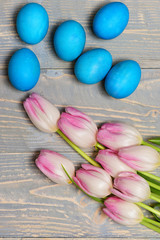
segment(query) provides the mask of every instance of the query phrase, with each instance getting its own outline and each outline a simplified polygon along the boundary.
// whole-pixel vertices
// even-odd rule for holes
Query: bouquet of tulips
[[[108,216],[118,223],[126,225],[132,225],[140,223],[153,230],[160,233],[160,212],[157,208],[160,198],[160,177],[154,175],[149,172],[160,166],[160,148],[147,142],[143,141],[141,134],[132,126],[124,123],[104,123],[99,130],[96,125],[90,117],[76,109],[72,107],[66,107],[64,112],[60,114],[59,110],[46,99],[33,92],[23,103],[25,109],[30,119],[37,128],[44,132],[52,133],[56,132],[74,148],[79,154],[87,160],[90,164],[82,164],[81,168],[76,171],[74,165],[70,160],[58,153],[48,150],[42,149],[36,161],[37,167],[49,178],[56,183],[67,184],[72,183],[90,197],[104,205],[103,211]],[[95,146],[97,150],[97,155],[95,160],[88,156],[81,148],[88,148]],[[144,217],[141,207],[153,213],[155,217],[154,219]],[[155,207],[152,207],[142,202],[150,198],[155,201]],[[158,143],[155,138],[151,142]]]

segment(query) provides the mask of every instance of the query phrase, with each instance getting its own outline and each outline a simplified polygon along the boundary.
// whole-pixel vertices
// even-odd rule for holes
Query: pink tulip
[[[108,197],[105,201],[104,203],[106,207],[107,208],[103,208],[104,213],[109,217],[118,223],[125,225],[133,225],[137,224],[141,222],[143,218],[143,214],[142,211],[136,204],[128,202],[119,198],[115,196],[111,197]]]
[[[57,126],[57,122],[60,116],[60,113],[57,108],[48,101],[39,95],[35,93],[32,93],[23,103],[25,110],[27,113],[30,119],[35,126],[42,131],[45,132],[49,133],[56,132],[58,128]]]
[[[102,125],[102,126],[98,131],[97,137],[97,141],[107,147],[113,150],[117,150],[123,147],[131,146],[136,145],[140,145],[142,141],[142,137],[140,134],[134,127],[124,123],[106,123]]]
[[[121,172],[114,180],[114,187],[111,191],[112,193],[118,197],[130,202],[142,202],[150,198],[150,194],[151,194],[149,185],[145,179],[135,173],[131,172]]]
[[[96,125],[90,117],[76,109],[72,107],[68,107],[64,109],[66,112],[61,114],[61,116],[58,122],[58,126],[61,131],[75,144],[80,147],[85,148],[91,147],[95,145],[96,143],[96,139],[97,129]]]
[[[57,183],[63,184],[67,184],[71,183],[71,182],[64,171],[62,167],[62,164],[66,170],[71,177],[72,177],[72,179],[75,174],[75,169],[73,163],[65,157],[58,153],[48,150],[41,150],[40,154],[36,160],[35,162],[37,166],[48,178]]]
[[[108,149],[104,149],[106,150],[100,150],[97,155],[95,160],[99,163],[100,163],[103,168],[114,178],[121,172],[125,171],[136,172],[126,164],[121,161],[115,151]]]
[[[82,168],[76,171],[76,177],[73,177],[73,179],[76,183],[83,191],[92,196],[99,198],[103,198],[107,196],[111,193],[110,189],[112,188],[112,181],[110,175],[104,170],[100,168],[93,166],[89,164],[82,164]]]
[[[159,166],[160,166],[160,154],[154,149],[148,146],[131,146],[133,147],[129,147],[123,148],[118,151],[118,155],[120,159],[121,160],[125,163],[132,168],[136,170],[143,171],[151,171],[155,169]]]

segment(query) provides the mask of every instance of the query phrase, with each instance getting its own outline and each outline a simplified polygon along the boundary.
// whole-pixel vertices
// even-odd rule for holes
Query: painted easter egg
[[[53,42],[55,51],[58,57],[65,61],[72,61],[76,59],[82,52],[84,48],[85,44],[86,38],[85,32],[81,24],[73,20],[69,20],[64,22],[56,29],[54,36]]]
[[[112,39],[116,37],[122,33],[126,27],[128,23],[129,19],[129,11],[126,5],[120,2],[112,2],[102,7],[96,14],[93,20],[93,31],[99,38],[106,39]]]
[[[9,62],[8,69],[8,76],[11,83],[16,89],[23,91],[27,91],[31,89],[35,86],[38,81],[40,74],[40,65],[38,60],[36,56],[30,49],[26,48],[22,48],[14,53],[11,58]]]
[[[49,20],[48,15],[44,7],[37,3],[29,3],[22,7],[17,16],[16,25],[17,31],[21,40],[29,44],[36,44],[43,40],[46,35],[48,30],[49,24]]]
[[[128,60],[120,62],[113,66],[107,75],[105,81],[105,88],[108,94],[113,97],[118,99],[127,97],[134,92],[138,85],[140,81],[141,77],[141,69],[139,65],[136,61],[131,60]]]
[[[74,69],[75,75],[80,82],[87,84],[94,84],[104,79],[106,75],[110,69],[112,65],[112,57],[110,53],[106,50],[101,48],[97,48],[97,49],[90,50],[81,55],[76,61]]]

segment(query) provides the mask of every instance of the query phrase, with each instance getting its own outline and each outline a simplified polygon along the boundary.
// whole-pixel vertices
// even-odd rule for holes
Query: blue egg
[[[23,91],[27,91],[31,89],[35,86],[38,81],[40,74],[40,65],[38,60],[35,54],[30,50],[26,48],[22,48],[14,53],[11,58],[9,62],[8,69],[8,73],[9,79],[12,85],[17,89]]]
[[[141,77],[141,69],[139,65],[136,61],[131,60],[128,60],[120,62],[119,63],[112,67],[108,74],[107,75],[105,81],[105,88],[108,94],[113,97],[118,99],[127,97],[134,92],[138,85],[140,81]]]
[[[49,20],[48,15],[45,9],[40,4],[36,3],[30,3],[22,7],[17,16],[16,25],[17,31],[21,40],[29,44],[36,44],[40,42],[46,35],[48,30],[49,24]]]
[[[106,5],[99,10],[95,16],[93,20],[93,30],[96,35],[100,38],[105,39],[112,39],[116,37],[122,33],[126,27],[128,23],[129,19],[129,11],[126,5],[120,2],[113,2]]]
[[[82,52],[84,48],[85,44],[86,38],[85,32],[81,24],[73,20],[69,20],[64,22],[56,29],[54,36],[53,42],[55,51],[59,58],[60,58],[65,61],[72,61],[76,59]]]
[[[86,52],[79,57],[75,64],[74,71],[77,78],[80,82],[87,84],[94,84],[104,79],[106,75],[110,69],[112,65],[112,57],[110,53],[106,50],[101,48],[97,48]]]

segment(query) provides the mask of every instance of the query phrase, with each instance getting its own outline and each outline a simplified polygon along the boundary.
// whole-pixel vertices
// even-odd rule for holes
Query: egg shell
[[[126,5],[120,2],[113,2],[111,3],[110,3],[101,8],[96,14],[93,20],[93,31],[99,38],[106,39],[112,39],[116,37],[122,33],[126,27],[128,23],[129,19],[129,11]]]
[[[67,61],[72,61],[76,59],[82,52],[84,48],[86,39],[86,35],[84,30],[81,24],[73,20],[69,20],[64,22],[56,29],[54,36],[53,42],[55,51],[59,58],[60,57],[62,60]]]
[[[138,85],[140,81],[141,77],[141,69],[139,65],[136,61],[131,60],[128,60],[120,62],[113,66],[107,75],[105,79],[105,88],[108,94],[113,97],[118,99],[127,97],[134,92]]]
[[[80,82],[87,84],[94,84],[104,79],[106,75],[110,69],[112,65],[112,57],[110,53],[106,50],[101,48],[97,48],[97,49],[90,50],[81,55],[78,59],[75,64],[74,71],[77,78]]]
[[[17,16],[16,25],[17,30],[18,34],[22,41],[23,41],[29,44],[36,44],[40,42],[46,35],[48,30],[49,24],[49,20],[48,15],[44,7],[37,3],[29,3],[22,7]]]
[[[11,83],[16,89],[23,91],[27,91],[31,89],[35,86],[38,81],[40,74],[40,65],[38,60],[36,56],[31,50],[26,48],[22,48],[22,49],[16,51],[12,56],[9,62],[8,69],[8,76]]]

